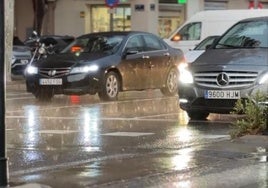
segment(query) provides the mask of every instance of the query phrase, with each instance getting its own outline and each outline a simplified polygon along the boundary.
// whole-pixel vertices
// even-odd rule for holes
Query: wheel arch
[[[120,91],[122,91],[123,85],[123,81],[121,73],[117,68],[113,67],[110,68],[105,71],[105,75],[106,75],[110,72],[114,72],[117,73],[120,83],[120,88],[119,86]]]

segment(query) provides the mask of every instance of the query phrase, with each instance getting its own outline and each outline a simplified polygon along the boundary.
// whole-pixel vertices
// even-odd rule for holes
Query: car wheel
[[[165,85],[166,85],[165,87],[161,89],[161,92],[164,94],[162,95],[169,96],[173,96],[177,94],[178,90],[178,72],[175,68],[171,68],[167,76]]]
[[[198,111],[187,111],[187,113],[191,120],[206,120],[206,119],[209,115],[209,113],[208,112]]]
[[[53,90],[45,88],[38,88],[40,89],[36,89],[34,93],[34,95],[39,101],[46,102],[51,101],[52,98],[54,94],[53,95]]]
[[[110,72],[105,75],[105,77],[101,90],[98,94],[99,98],[104,101],[112,101],[117,100],[118,95],[120,86],[120,83],[118,75],[114,72]]]

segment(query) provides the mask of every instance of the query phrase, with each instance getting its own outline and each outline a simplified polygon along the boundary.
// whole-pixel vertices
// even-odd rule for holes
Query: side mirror
[[[138,53],[139,51],[135,49],[131,48],[128,49],[127,48],[123,54],[123,58],[125,58],[129,55],[133,55]]]
[[[212,45],[210,44],[206,46],[205,49],[206,50],[210,48],[211,48]]]

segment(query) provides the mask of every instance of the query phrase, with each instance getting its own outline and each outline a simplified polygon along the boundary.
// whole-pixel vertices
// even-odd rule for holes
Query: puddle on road
[[[258,162],[263,163],[267,163],[268,161],[268,149],[261,147],[257,147],[256,150],[255,154],[254,152],[253,155],[254,157]]]

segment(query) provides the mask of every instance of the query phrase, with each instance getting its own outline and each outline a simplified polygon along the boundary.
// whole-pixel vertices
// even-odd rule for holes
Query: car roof
[[[43,35],[39,37],[42,38],[49,38],[60,39],[64,39],[69,38],[67,39],[72,38],[76,38],[74,36],[66,35]]]
[[[263,16],[261,17],[257,17],[244,19],[239,21],[238,23],[241,22],[255,21],[268,21],[268,16]]]
[[[78,37],[76,38],[81,38],[89,36],[93,36],[96,35],[94,36],[101,35],[107,36],[110,35],[123,35],[125,36],[133,34],[152,34],[152,33],[141,31],[108,31],[106,32],[97,32],[85,34]]]

